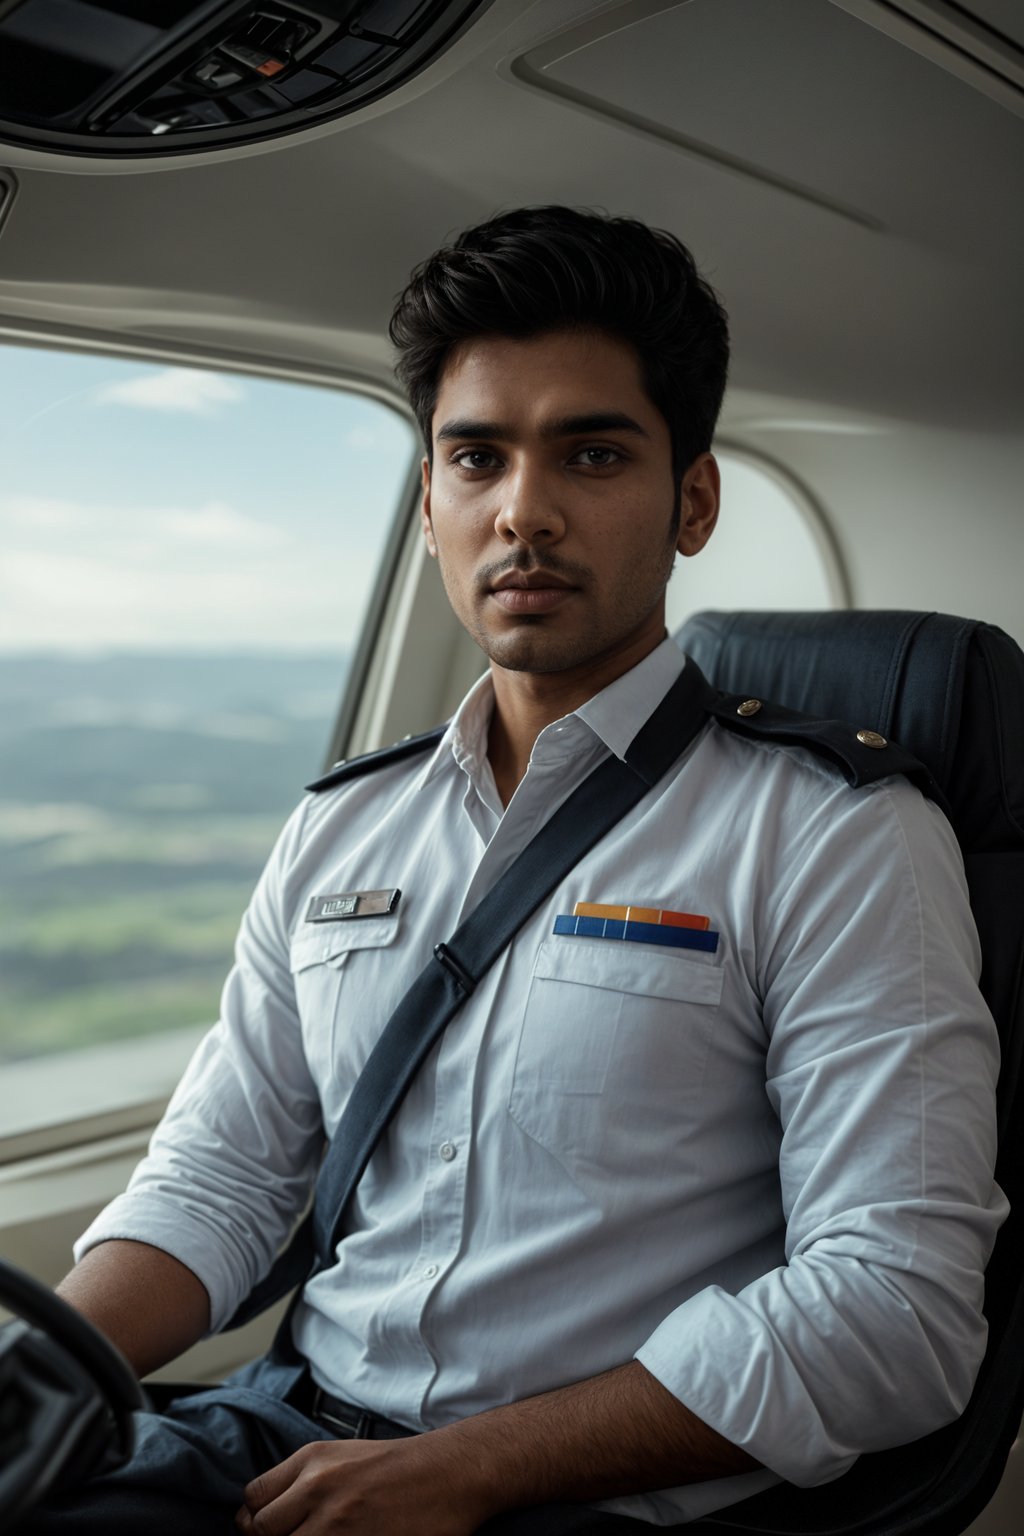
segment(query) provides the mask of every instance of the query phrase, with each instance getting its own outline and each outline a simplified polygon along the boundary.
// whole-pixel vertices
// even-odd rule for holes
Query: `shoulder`
[[[341,850],[359,845],[363,839],[378,832],[386,815],[391,818],[390,839],[408,814],[419,783],[424,760],[443,737],[445,726],[375,752],[334,765],[330,771],[311,783],[282,830],[263,875],[262,887],[291,924],[303,907],[311,883],[320,879],[319,870],[335,867]]]
[[[327,773],[305,786],[310,794],[318,794],[337,786],[419,757],[438,745],[448,725],[441,725],[428,732],[406,737],[401,741],[380,750],[336,763]]]
[[[943,810],[947,810],[945,798],[927,767],[909,751],[867,726],[799,713],[762,699],[741,694],[712,693],[709,700],[709,712],[717,726],[733,738],[770,748],[783,749],[786,756],[823,770],[833,779],[837,774],[852,788],[864,787],[896,777],[908,781]]]
[[[726,806],[732,832],[749,838],[754,828],[764,858],[773,847],[785,863],[800,850],[807,857],[815,845],[834,847],[845,839],[904,843],[904,828],[912,841],[941,842],[945,847],[956,846],[945,797],[926,766],[905,748],[865,725],[792,711],[755,695],[719,692],[708,687],[704,702],[710,721],[702,752],[707,807]]]
[[[829,873],[826,884],[864,881],[866,868],[878,876],[901,868],[927,882],[934,875],[962,884],[962,858],[942,794],[923,765],[897,743],[857,741],[857,730],[849,724],[793,713],[766,702],[719,695],[706,739],[705,778],[709,815],[717,811],[721,839],[740,859],[749,845],[755,848],[760,877],[770,885],[774,874],[786,885],[796,869]],[[738,716],[740,706],[761,702],[761,709]]]

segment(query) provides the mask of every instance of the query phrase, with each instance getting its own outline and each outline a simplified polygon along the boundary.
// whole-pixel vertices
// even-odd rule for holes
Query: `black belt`
[[[308,1416],[318,1423],[331,1430],[338,1438],[395,1439],[413,1436],[419,1432],[349,1404],[314,1386]]]

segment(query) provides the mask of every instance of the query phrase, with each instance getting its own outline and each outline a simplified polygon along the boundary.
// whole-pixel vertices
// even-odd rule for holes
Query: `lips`
[[[543,570],[526,572],[512,571],[504,574],[490,587],[490,595],[494,602],[509,614],[529,615],[550,612],[562,606],[578,590],[554,574]]]
[[[526,572],[513,570],[500,577],[492,586],[492,592],[513,590],[536,591],[554,589],[571,590],[571,585],[549,571],[541,570]]]

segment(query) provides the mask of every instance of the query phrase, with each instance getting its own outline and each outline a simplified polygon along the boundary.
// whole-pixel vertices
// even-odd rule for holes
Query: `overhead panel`
[[[136,157],[212,149],[278,136],[349,112],[398,88],[445,50],[492,0],[276,0],[0,0],[0,141],[89,156]]]
[[[963,81],[1017,115],[1024,117],[1024,12],[1018,0],[964,0],[964,4],[948,0],[830,0],[833,5],[845,10]]]
[[[990,187],[1012,186],[1024,153],[1024,122],[984,95],[853,14],[875,0],[784,0],[686,0],[670,5],[639,2],[598,14],[592,22],[553,38],[515,61],[510,71],[520,82],[659,141],[697,159],[865,227],[909,233],[940,245],[961,238],[946,215],[960,188],[977,215]],[[1003,208],[998,221],[1017,220]]]

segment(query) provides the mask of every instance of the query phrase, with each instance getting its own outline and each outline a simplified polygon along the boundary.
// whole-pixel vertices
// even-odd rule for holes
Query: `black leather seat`
[[[998,1091],[1000,1147],[997,1175],[1014,1208],[1000,1235],[986,1274],[987,1353],[970,1403],[958,1422],[902,1448],[863,1456],[843,1478],[816,1489],[775,1488],[685,1528],[697,1536],[728,1531],[800,1536],[958,1536],[983,1508],[997,1486],[1024,1409],[1024,1161],[1019,1150],[1024,1123],[1020,1068],[1024,1051],[1024,652],[1002,631],[989,625],[948,615],[892,611],[701,613],[690,619],[674,637],[715,686],[877,732],[911,750],[930,770],[944,793],[963,854],[983,955],[982,989],[997,1021],[1004,1055]]]

